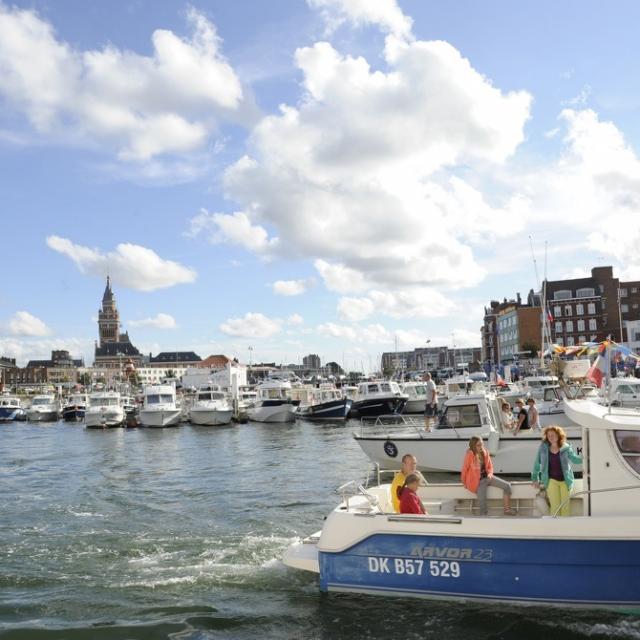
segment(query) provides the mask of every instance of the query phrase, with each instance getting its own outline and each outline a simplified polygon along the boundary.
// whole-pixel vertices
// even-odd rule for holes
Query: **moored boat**
[[[493,461],[495,473],[521,474],[529,472],[531,461],[540,442],[540,431],[532,429],[520,431],[517,435],[503,428],[500,415],[500,398],[492,394],[478,393],[457,395],[446,401],[442,414],[433,428],[428,432],[422,419],[406,419],[400,424],[377,423],[371,424],[364,423],[354,437],[366,455],[383,469],[398,468],[403,455],[410,453],[416,456],[421,470],[429,471],[458,472],[471,436],[479,436],[486,440]],[[567,417],[561,405],[559,413],[544,416],[564,428],[568,438],[575,448],[580,448],[581,429]]]
[[[43,394],[34,396],[32,400],[31,405],[27,411],[27,419],[31,422],[44,422],[57,421],[60,416],[60,404],[54,394]]]
[[[287,381],[283,380],[273,379],[264,382],[257,386],[257,399],[255,403],[247,409],[247,414],[249,419],[257,422],[274,423],[280,423],[293,422],[295,419],[295,411],[300,402],[299,400],[292,400],[290,393],[291,391],[291,384]]]
[[[144,398],[143,405],[139,413],[139,417],[141,425],[147,427],[163,427],[174,426],[179,424],[182,412],[181,408],[177,406],[175,386],[166,384],[167,385],[149,385],[144,388]]]
[[[124,426],[125,420],[125,413],[121,403],[120,393],[113,391],[101,391],[90,394],[89,401],[85,414],[85,424],[87,428],[107,428]]]
[[[62,411],[63,420],[70,422],[82,421],[84,419],[87,405],[88,399],[86,394],[72,394],[64,405]]]
[[[283,559],[287,566],[319,573],[320,591],[507,603],[639,610],[640,603],[640,420],[636,411],[615,411],[588,401],[570,401],[565,409],[568,415],[583,428],[583,449],[586,460],[584,477],[576,482],[569,500],[570,514],[567,518],[549,514],[531,481],[512,483],[512,503],[517,515],[502,516],[501,492],[492,486],[489,490],[489,516],[478,516],[476,496],[460,484],[430,484],[417,490],[430,515],[399,514],[392,511],[389,483],[367,488],[355,485],[356,493],[344,498],[325,520],[322,530],[301,542],[290,546]]]
[[[352,400],[344,396],[342,392],[333,385],[322,385],[318,388],[307,388],[295,413],[296,417],[303,418],[309,420],[345,420],[350,412],[352,404]]]
[[[405,382],[400,385],[400,388],[403,393],[407,395],[407,400],[402,413],[409,414],[424,414],[427,400],[427,387],[425,383],[421,382]]]
[[[195,425],[208,426],[215,426],[230,424],[233,414],[233,407],[231,406],[229,394],[222,389],[219,385],[211,384],[204,384],[199,386],[195,399],[188,412],[190,422]]]
[[[350,417],[357,417],[376,416],[401,413],[409,397],[401,391],[398,383],[391,381],[373,381],[367,382],[359,383],[353,401],[350,414]]]
[[[24,420],[26,419],[26,411],[22,406],[21,401],[18,397],[6,393],[1,395],[0,396],[0,422],[6,422]]]

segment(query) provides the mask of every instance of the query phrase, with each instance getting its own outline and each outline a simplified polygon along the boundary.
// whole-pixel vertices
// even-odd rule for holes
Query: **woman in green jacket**
[[[583,459],[575,453],[570,444],[566,442],[566,434],[560,426],[550,426],[544,429],[542,442],[538,450],[531,476],[534,486],[538,487],[542,485],[546,490],[550,505],[550,511],[552,515],[556,514],[558,507],[562,504],[559,515],[564,516],[570,516],[570,503],[568,499],[574,482],[574,475],[570,463],[581,464]]]

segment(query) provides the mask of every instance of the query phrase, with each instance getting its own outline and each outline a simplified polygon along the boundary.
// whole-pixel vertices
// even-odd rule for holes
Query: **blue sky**
[[[66,348],[91,363],[97,313],[106,275],[110,273],[124,326],[142,352],[191,348],[203,356],[221,352],[255,361],[298,362],[307,352],[366,370],[382,351],[433,344],[478,345],[483,304],[537,287],[529,237],[542,275],[546,242],[548,278],[580,276],[596,265],[611,264],[623,279],[640,279],[638,211],[640,207],[640,96],[634,86],[640,51],[635,26],[640,18],[637,2],[540,2],[536,3],[321,0],[154,2],[34,1],[0,2],[0,203],[5,271],[0,294],[0,354],[25,360],[47,357],[52,348]]]

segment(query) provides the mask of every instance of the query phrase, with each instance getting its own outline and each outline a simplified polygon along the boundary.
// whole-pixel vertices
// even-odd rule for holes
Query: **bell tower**
[[[107,343],[115,343],[119,341],[120,331],[120,325],[119,314],[111,287],[109,275],[108,275],[102,302],[102,307],[98,313],[98,318],[100,345],[101,348]]]

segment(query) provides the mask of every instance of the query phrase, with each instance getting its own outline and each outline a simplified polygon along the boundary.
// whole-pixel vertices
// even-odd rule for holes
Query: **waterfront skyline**
[[[595,2],[539,3],[532,7],[464,2],[449,6],[411,1],[366,3],[334,0],[229,3],[219,2],[68,2],[58,6],[42,0],[0,2],[0,152],[6,270],[0,298],[0,354],[25,363],[59,347],[92,363],[100,297],[107,274],[113,280],[123,325],[143,353],[176,350],[229,354],[245,361],[297,362],[309,353],[355,368],[375,362],[384,351],[434,345],[479,346],[483,309],[489,300],[524,295],[537,285],[529,237],[537,259],[538,280],[543,277],[546,241],[549,279],[586,275],[592,266],[611,264],[622,280],[640,279],[638,205],[640,129],[636,115],[639,99],[630,83],[639,47],[633,27],[640,8],[630,1],[608,4],[606,12]]]

